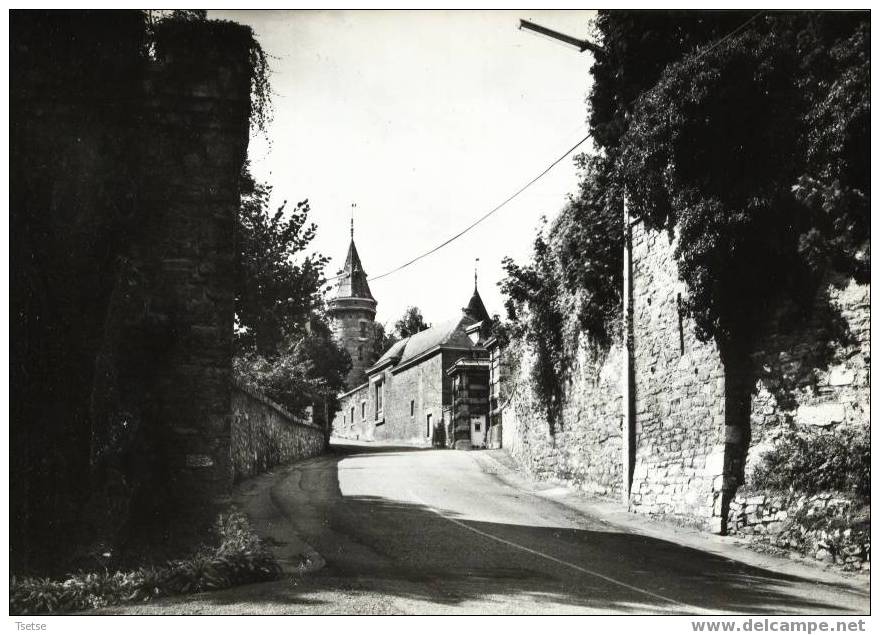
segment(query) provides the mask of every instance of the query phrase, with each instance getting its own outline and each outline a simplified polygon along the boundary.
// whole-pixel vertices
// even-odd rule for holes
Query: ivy
[[[773,16],[721,45],[668,65],[656,84],[636,99],[632,120],[620,143],[617,169],[635,210],[648,227],[678,232],[679,240],[675,255],[680,275],[689,288],[684,307],[694,319],[700,339],[714,338],[722,345],[737,345],[762,326],[773,312],[789,304],[793,315],[805,315],[821,281],[833,270],[866,280],[869,251],[868,213],[867,148],[857,140],[868,134],[868,72],[866,23],[856,18]]]
[[[582,177],[579,189],[552,223],[544,227],[535,240],[531,262],[523,267],[508,259],[503,260],[506,277],[501,283],[502,292],[507,295],[506,307],[512,334],[529,342],[535,350],[536,359],[531,371],[532,383],[545,408],[552,431],[558,427],[565,394],[564,387],[581,338],[596,349],[605,351],[620,335],[622,276],[622,213],[616,188],[608,179],[607,162],[602,158],[582,155],[577,158]]]

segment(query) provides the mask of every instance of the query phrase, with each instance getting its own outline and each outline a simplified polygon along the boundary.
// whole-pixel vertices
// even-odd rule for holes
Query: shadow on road
[[[331,455],[294,467],[299,484],[289,502],[296,531],[326,559],[327,567],[295,584],[258,585],[217,594],[210,601],[223,605],[233,594],[237,602],[269,602],[275,604],[316,606],[324,601],[319,598],[336,593],[385,597],[423,607],[419,612],[443,612],[450,609],[464,610],[477,599],[492,612],[579,612],[694,613],[697,606],[706,612],[835,614],[855,612],[860,605],[857,596],[839,604],[832,585],[818,585],[811,580],[762,569],[660,539],[611,530],[590,530],[481,522],[460,518],[449,512],[376,496],[343,496],[339,486],[338,463],[348,457],[387,456],[394,453],[431,451],[408,446],[336,446]],[[544,557],[516,548],[504,541],[542,552]],[[467,526],[463,526],[438,515],[437,511]],[[590,572],[580,571],[565,563],[571,563]],[[615,579],[620,585],[598,576]]]

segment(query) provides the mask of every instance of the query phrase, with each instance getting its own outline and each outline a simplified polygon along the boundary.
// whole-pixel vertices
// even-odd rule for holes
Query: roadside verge
[[[247,479],[236,486],[233,493],[233,501],[250,519],[254,529],[272,551],[284,574],[300,576],[320,570],[326,563],[323,557],[313,548],[299,537],[289,519],[275,501],[272,491],[273,485],[288,476],[297,468],[295,464],[275,468],[268,472]]]
[[[868,574],[847,574],[824,568],[814,560],[801,557],[793,554],[787,557],[751,550],[742,540],[735,537],[706,533],[693,528],[676,525],[653,518],[631,513],[621,504],[592,498],[564,483],[551,481],[538,481],[525,474],[504,450],[481,450],[470,453],[484,471],[510,486],[527,493],[541,497],[625,531],[675,543],[742,563],[776,572],[811,579],[820,584],[840,585],[848,587],[855,592],[867,595],[871,586]]]

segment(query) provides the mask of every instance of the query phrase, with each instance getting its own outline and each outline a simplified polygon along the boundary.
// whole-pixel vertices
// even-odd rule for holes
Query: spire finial
[[[351,238],[353,241],[354,229],[354,212],[357,205],[356,203],[352,203],[351,206],[351,211],[350,230]]]
[[[478,256],[475,260],[474,270],[474,274],[475,292],[477,289],[477,284],[478,276],[477,267],[479,262],[479,258]]]

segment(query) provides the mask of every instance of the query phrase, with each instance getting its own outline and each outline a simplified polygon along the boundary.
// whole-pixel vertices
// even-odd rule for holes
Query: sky
[[[209,18],[228,19],[251,26],[270,59],[274,117],[265,134],[253,131],[249,151],[254,176],[273,185],[275,202],[309,200],[318,233],[312,247],[332,259],[327,274],[332,276],[341,268],[348,247],[351,204],[355,203],[355,241],[367,275],[379,276],[452,237],[528,182],[587,134],[590,54],[517,28],[521,17],[580,38],[589,36],[592,11],[511,11],[211,11]],[[475,261],[478,257],[479,290],[489,312],[504,315],[503,296],[496,285],[503,277],[502,258],[527,261],[542,216],[555,217],[577,185],[574,163],[569,157],[508,205],[453,243],[399,272],[369,283],[378,304],[376,320],[392,326],[408,306],[418,306],[430,324],[456,316],[472,294]],[[578,150],[592,150],[589,141]]]

